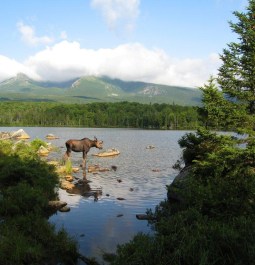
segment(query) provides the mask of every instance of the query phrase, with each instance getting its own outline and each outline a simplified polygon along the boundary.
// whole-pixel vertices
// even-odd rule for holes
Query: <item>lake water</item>
[[[87,137],[91,139],[95,136],[100,140],[104,140],[104,150],[115,148],[120,151],[120,156],[104,158],[92,156],[98,149],[92,148],[88,154],[87,166],[97,164],[101,167],[106,168],[117,167],[116,171],[112,170],[95,174],[87,172],[87,179],[91,181],[89,187],[100,192],[96,201],[94,196],[83,196],[83,194],[70,194],[63,190],[59,190],[60,199],[67,202],[72,211],[65,213],[60,212],[50,217],[50,222],[54,223],[57,229],[64,227],[78,242],[81,253],[89,257],[97,257],[99,261],[101,255],[105,252],[115,252],[117,244],[127,243],[138,232],[150,233],[151,231],[146,221],[136,220],[136,214],[145,214],[147,209],[152,209],[166,198],[166,185],[170,184],[178,173],[172,167],[182,153],[177,141],[187,132],[181,131],[167,131],[124,129],[80,128],[22,127],[31,137],[31,140],[38,138],[45,140],[46,135],[51,133],[59,137],[59,139],[49,141],[55,146],[59,147],[58,151],[51,153],[47,159],[61,159],[65,151],[65,141],[71,138],[76,139]],[[82,153],[71,153],[72,165],[77,167],[82,163]],[[0,131],[15,131],[21,127],[2,127]],[[82,170],[72,175],[78,179],[82,179]],[[154,145],[154,149],[147,149],[147,145]],[[117,199],[122,197],[124,200]]]

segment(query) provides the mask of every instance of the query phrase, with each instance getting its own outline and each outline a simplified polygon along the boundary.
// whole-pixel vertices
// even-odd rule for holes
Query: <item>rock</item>
[[[11,132],[10,134],[11,138],[22,139],[29,139],[30,137],[23,129],[19,129],[18,131]]]
[[[64,182],[63,180],[60,184],[60,188],[65,190],[69,190],[74,188],[76,186],[74,184],[69,182],[69,181],[64,180]]]
[[[59,139],[59,137],[58,137],[53,134],[47,134],[46,137],[46,139],[50,140]]]
[[[154,149],[156,147],[153,145],[149,145],[145,148],[148,149]]]
[[[66,206],[63,207],[58,210],[61,212],[69,212],[70,211],[70,207]]]
[[[88,172],[91,173],[98,172],[100,168],[99,165],[89,165],[88,168]]]
[[[53,161],[48,161],[47,164],[54,165],[54,166],[58,166],[59,164],[59,162],[57,161],[55,161],[51,160]]]
[[[100,168],[100,166],[98,165],[89,165],[88,168],[88,173],[104,172],[109,171],[109,169],[107,168]]]
[[[61,208],[66,206],[67,204],[67,203],[63,201],[59,201],[57,200],[55,201],[49,201],[48,204],[49,208],[57,210]]]
[[[8,139],[12,138],[11,137],[10,133],[6,132],[0,132],[0,139],[4,140]]]
[[[168,200],[172,202],[177,202],[184,203],[184,199],[181,195],[181,192],[179,191],[183,191],[188,186],[189,182],[189,174],[191,171],[192,167],[190,166],[188,166],[181,170],[179,174],[175,177],[174,181],[169,185],[167,195]]]
[[[125,215],[121,214],[119,214],[115,217],[123,217]]]
[[[117,197],[117,200],[125,200],[125,198],[119,197]]]
[[[112,170],[116,171],[117,170],[117,166],[113,165],[111,167]]]
[[[65,178],[65,180],[70,182],[74,180],[74,177],[71,175],[66,175]]]
[[[77,173],[79,171],[79,167],[72,167],[72,171],[75,173]]]
[[[99,172],[105,172],[110,170],[107,168],[101,168],[100,167]]]
[[[1,132],[0,135],[0,139],[29,139],[30,137],[23,129],[19,129],[19,130],[12,132]]]
[[[155,220],[155,218],[153,216],[145,214],[136,214],[136,218],[139,220]]]
[[[44,146],[40,146],[39,151],[38,149],[37,153],[42,156],[47,156],[49,154],[49,150],[45,147]]]

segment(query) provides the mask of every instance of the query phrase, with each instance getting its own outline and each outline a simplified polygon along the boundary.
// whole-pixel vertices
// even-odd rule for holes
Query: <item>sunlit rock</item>
[[[55,201],[50,201],[48,202],[48,206],[53,209],[56,209],[57,210],[67,205],[67,203],[63,201],[59,201],[57,200]]]
[[[59,139],[59,137],[58,137],[53,134],[47,134],[46,137],[46,139],[50,140]]]
[[[0,135],[0,139],[29,139],[30,137],[23,129],[19,129],[19,130],[12,132],[1,132]]]
[[[22,139],[30,139],[30,136],[22,129],[20,129],[16,131],[10,133],[11,138]]]
[[[71,175],[66,175],[65,178],[65,180],[70,182],[74,180],[74,177]]]
[[[44,146],[40,146],[37,153],[42,156],[47,156],[48,155],[50,151],[45,147]]]
[[[66,180],[62,180],[64,181],[61,181],[60,186],[61,189],[68,190],[72,189],[76,186],[74,184]]]

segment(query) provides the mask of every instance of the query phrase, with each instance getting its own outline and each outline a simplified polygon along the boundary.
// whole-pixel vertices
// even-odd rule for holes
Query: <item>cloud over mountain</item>
[[[29,58],[23,64],[0,55],[0,63],[3,65],[8,65],[9,69],[12,69],[11,74],[14,75],[19,72],[23,72],[29,76],[40,80],[57,81],[63,81],[82,76],[91,75],[100,76],[105,75],[113,78],[117,78],[128,81],[141,81],[172,85],[193,87],[203,85],[214,72],[219,62],[218,56],[213,55],[205,59],[186,59],[170,58],[163,50],[155,49],[149,49],[138,43],[125,44],[109,49],[98,49],[98,50],[82,48],[78,42],[69,42],[65,40],[58,43],[52,46],[47,47]],[[10,71],[6,72],[4,68],[0,70],[0,80],[3,80],[5,76],[10,77]]]

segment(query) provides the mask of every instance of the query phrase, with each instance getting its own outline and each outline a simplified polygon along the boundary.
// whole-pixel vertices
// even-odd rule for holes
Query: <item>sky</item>
[[[230,28],[229,21],[235,22],[237,18],[233,15],[234,11],[245,12],[249,0],[7,0],[0,0],[0,82],[12,77],[19,73],[23,73],[36,80],[45,81],[64,81],[83,76],[91,75],[98,76],[106,75],[112,78],[117,78],[127,81],[139,81],[178,86],[193,87],[203,86],[211,76],[217,76],[217,70],[221,64],[219,56],[228,43],[237,41],[237,36]]]

